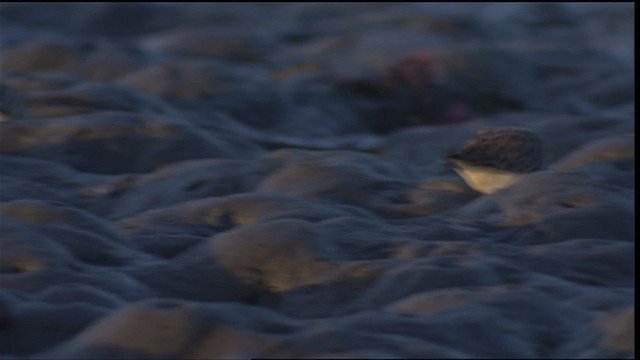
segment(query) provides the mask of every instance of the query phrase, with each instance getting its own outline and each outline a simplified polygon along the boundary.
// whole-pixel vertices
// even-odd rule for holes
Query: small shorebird
[[[460,150],[446,156],[445,160],[466,182],[473,189],[486,195],[508,186],[517,180],[519,176],[525,173],[533,172],[541,169],[543,165],[543,149],[542,142],[535,134],[528,130],[520,128],[489,128],[481,130],[471,137]]]

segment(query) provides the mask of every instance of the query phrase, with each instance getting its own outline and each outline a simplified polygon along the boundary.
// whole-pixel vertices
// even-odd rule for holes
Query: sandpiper
[[[446,156],[445,160],[466,182],[472,189],[485,194],[489,194],[510,185],[518,179],[520,175],[540,170],[543,165],[543,150],[542,141],[533,133],[527,129],[507,127],[509,128],[492,128],[482,129],[470,138],[460,150]]]

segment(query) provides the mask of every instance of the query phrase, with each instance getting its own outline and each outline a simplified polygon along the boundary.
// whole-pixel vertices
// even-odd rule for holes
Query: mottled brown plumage
[[[535,134],[528,130],[520,128],[490,128],[480,130],[466,142],[462,149],[447,156],[446,160],[460,160],[475,166],[481,166],[520,173],[525,173],[540,170],[543,165],[543,149],[542,142]]]
[[[460,150],[448,155],[445,160],[471,187],[482,193],[492,193],[515,182],[520,174],[532,172],[542,169],[544,156],[542,142],[535,134],[528,130],[520,128],[490,128],[481,130],[469,139]]]

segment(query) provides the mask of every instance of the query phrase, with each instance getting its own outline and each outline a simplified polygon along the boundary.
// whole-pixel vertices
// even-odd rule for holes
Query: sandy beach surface
[[[0,12],[0,360],[13,359],[490,358],[634,358],[635,316],[634,3],[117,3],[51,4],[3,3]],[[545,169],[526,174],[511,186],[485,196],[474,191],[442,160],[479,129],[506,126],[524,127],[543,139]]]

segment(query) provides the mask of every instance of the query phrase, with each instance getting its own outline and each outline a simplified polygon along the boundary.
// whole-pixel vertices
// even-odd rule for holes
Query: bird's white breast
[[[470,187],[479,192],[486,194],[490,194],[500,189],[507,187],[516,181],[520,175],[520,174],[512,172],[482,167],[475,167],[467,165],[463,167],[454,169],[466,182]]]

